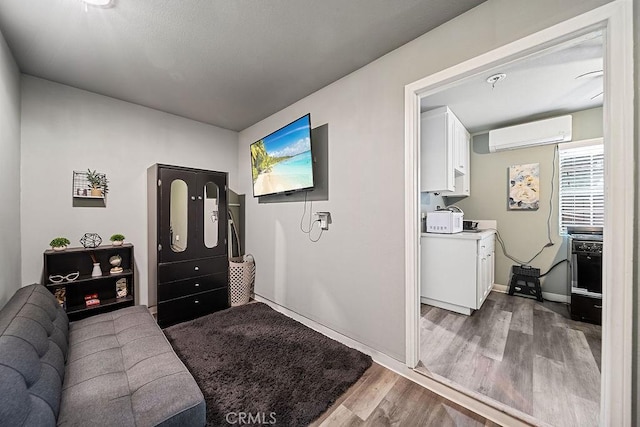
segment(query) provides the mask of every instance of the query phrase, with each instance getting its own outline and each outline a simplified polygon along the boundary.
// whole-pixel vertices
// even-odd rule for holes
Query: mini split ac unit
[[[489,148],[490,152],[522,148],[562,142],[571,141],[572,137],[572,115],[568,115],[493,130],[489,131]]]

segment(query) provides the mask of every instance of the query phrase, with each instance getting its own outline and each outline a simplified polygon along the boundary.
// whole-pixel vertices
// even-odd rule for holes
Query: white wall
[[[39,281],[42,273],[42,254],[53,237],[66,235],[72,242],[72,246],[80,246],[79,240],[85,232],[97,232],[106,244],[113,233],[123,233],[134,246],[137,270],[138,303],[147,304],[147,240],[146,169],[155,162],[230,172],[231,189],[237,174],[237,133],[136,105],[29,76],[22,77],[22,283],[27,284]],[[72,207],[72,171],[88,169],[106,173],[109,180],[109,192],[105,208]]]
[[[20,228],[20,80],[20,74],[12,55],[1,33],[0,36],[0,196],[2,203],[0,210],[0,272],[0,308],[21,285],[20,254],[21,243]]]
[[[490,0],[483,4],[249,128],[240,133],[239,176],[241,191],[251,195],[251,177],[248,145],[309,111],[314,127],[327,123],[329,130],[329,202],[314,202],[313,211],[330,211],[334,222],[318,243],[312,243],[298,230],[303,203],[259,204],[255,199],[247,198],[247,252],[255,254],[257,263],[256,293],[399,360],[404,360],[405,347],[404,240],[404,85],[603,4],[607,0],[545,0],[533,2],[526,0]]]

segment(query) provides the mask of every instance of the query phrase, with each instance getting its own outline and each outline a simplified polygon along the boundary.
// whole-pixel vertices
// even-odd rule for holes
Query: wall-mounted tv
[[[250,145],[254,197],[313,189],[314,185],[310,114],[307,114],[256,142]]]

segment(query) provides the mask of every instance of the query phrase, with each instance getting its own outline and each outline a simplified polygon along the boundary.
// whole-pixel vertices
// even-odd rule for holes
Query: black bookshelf
[[[44,254],[44,266],[42,283],[57,297],[65,309],[70,320],[77,320],[97,314],[111,311],[124,307],[135,305],[134,266],[134,248],[132,244],[126,243],[120,246],[107,245],[96,248],[68,248],[62,251],[46,250]],[[120,266],[123,270],[117,273],[110,273],[111,265],[108,259],[118,254],[122,259]],[[78,277],[73,280],[67,280],[57,283],[50,280],[51,276],[65,276],[78,272]],[[116,281],[126,281],[126,296],[117,297],[116,288]],[[86,306],[85,297],[97,293],[100,303],[96,305]],[[92,256],[100,265],[102,276],[92,276],[94,262]]]

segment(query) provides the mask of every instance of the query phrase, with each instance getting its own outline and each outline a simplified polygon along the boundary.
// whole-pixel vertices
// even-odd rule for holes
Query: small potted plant
[[[58,237],[53,239],[50,243],[50,245],[54,251],[61,251],[66,249],[67,245],[71,244],[70,243],[70,242],[67,238],[63,237]]]
[[[108,192],[108,181],[105,174],[94,171],[87,169],[87,176],[88,185],[91,190],[91,196],[96,197],[101,197],[105,196]]]
[[[121,234],[113,234],[110,238],[111,243],[112,241],[113,246],[121,246],[123,243],[125,239],[125,236]]]

